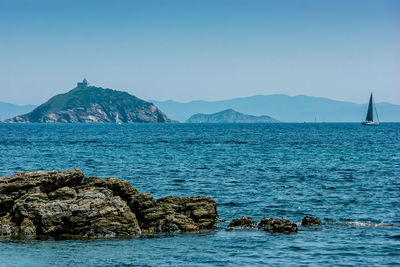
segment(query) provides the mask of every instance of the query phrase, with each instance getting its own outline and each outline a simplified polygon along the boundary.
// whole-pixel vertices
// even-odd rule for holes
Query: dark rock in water
[[[217,213],[215,201],[211,198],[196,196],[198,197],[167,197],[154,201],[153,197],[147,193],[137,195],[137,196],[132,199],[131,208],[138,216],[140,223],[143,232],[168,232],[183,231],[181,232],[196,231],[206,229],[211,229],[217,221]]]
[[[250,217],[242,217],[244,216],[237,218],[231,221],[229,225],[228,224],[228,228],[236,228],[249,229],[254,228],[255,223],[253,219]]]
[[[212,227],[217,221],[217,205],[213,199],[199,196],[191,197],[176,197],[170,196],[158,200],[156,205],[166,208],[171,208],[177,213],[184,214],[195,222],[199,229],[208,229]]]
[[[274,233],[294,233],[298,232],[298,228],[296,224],[286,219],[282,218],[273,218],[267,217],[262,219],[258,225],[258,228],[261,229]]]
[[[137,189],[126,181],[115,178],[101,179],[97,177],[90,177],[83,180],[84,174],[79,170],[70,170],[65,172],[52,171],[48,172],[27,172],[19,173],[10,177],[0,177],[0,236],[19,236],[23,237],[41,235],[51,236],[74,235],[85,237],[102,237],[131,236],[143,232],[186,232],[213,228],[217,220],[216,202],[211,198],[201,197],[167,197],[155,201],[152,195],[147,193],[138,194]]]
[[[322,224],[322,222],[317,218],[313,216],[307,215],[302,219],[302,221],[301,225],[305,226],[309,226]]]

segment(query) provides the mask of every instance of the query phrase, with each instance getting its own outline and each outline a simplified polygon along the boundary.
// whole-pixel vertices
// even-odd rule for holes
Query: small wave
[[[384,222],[378,223],[374,223],[367,221],[368,222],[351,221],[350,222],[346,222],[340,223],[339,224],[352,226],[361,227],[386,227],[397,226],[399,225],[392,224],[382,223]]]
[[[287,248],[295,251],[306,251],[307,249],[303,247],[295,246],[291,246]]]
[[[92,144],[97,143],[101,143],[101,141],[97,140],[73,140],[71,141],[67,141],[64,143],[71,144],[83,144],[87,143],[91,144],[94,143]]]
[[[336,189],[336,187],[334,186],[323,186],[323,189],[332,190]]]
[[[225,144],[248,144],[248,142],[246,141],[238,141],[232,140],[229,140],[225,141]]]
[[[220,206],[236,206],[236,203],[232,202],[229,202],[225,203],[217,204]]]
[[[205,166],[201,166],[203,167],[196,167],[195,169],[201,170],[205,170],[209,168]]]

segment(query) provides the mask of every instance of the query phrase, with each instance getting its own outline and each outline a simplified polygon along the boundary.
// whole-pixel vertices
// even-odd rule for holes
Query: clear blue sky
[[[0,101],[21,104],[40,104],[54,95],[72,89],[77,81],[85,77],[94,85],[127,91],[144,99],[189,101],[198,99],[217,100],[260,94],[284,93],[291,95],[302,94],[365,103],[372,89],[378,102],[385,101],[400,104],[400,1],[370,0],[351,1],[265,0],[197,0],[175,0],[110,1],[0,0]]]

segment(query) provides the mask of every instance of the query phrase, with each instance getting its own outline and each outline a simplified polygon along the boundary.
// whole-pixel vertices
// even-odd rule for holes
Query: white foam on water
[[[387,224],[382,222],[380,223],[373,223],[369,221],[365,222],[353,221],[355,222],[346,222],[342,224],[353,226],[368,227],[382,227],[393,226],[397,226],[399,225],[391,224]]]

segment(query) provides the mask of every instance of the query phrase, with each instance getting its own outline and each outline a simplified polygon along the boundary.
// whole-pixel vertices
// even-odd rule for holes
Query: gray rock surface
[[[64,172],[53,171],[45,172],[25,172],[16,174],[10,177],[0,177],[0,236],[18,236],[22,237],[42,235],[49,236],[111,237],[136,235],[140,233],[169,232],[181,232],[196,231],[213,228],[217,220],[216,202],[211,198],[201,197],[166,197],[155,201],[152,195],[148,193],[139,194],[135,187],[128,182],[120,179],[114,178],[101,179],[97,177],[89,177],[83,180],[84,176],[80,170],[71,170]]]
[[[149,192],[137,195],[133,198],[130,204],[131,208],[138,216],[142,230],[145,232],[180,232],[196,231],[206,229],[211,229],[217,221],[217,213],[215,201],[211,198],[202,197],[198,196],[194,197],[166,197],[155,201]]]

